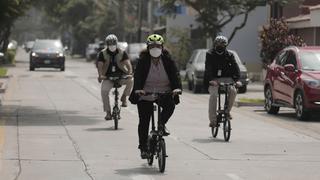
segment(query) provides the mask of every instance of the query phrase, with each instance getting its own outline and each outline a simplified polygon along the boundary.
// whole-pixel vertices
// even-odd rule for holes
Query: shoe
[[[170,131],[167,129],[165,125],[158,125],[158,131],[164,133],[161,135],[166,136],[170,135]]]
[[[123,107],[127,107],[127,103],[126,96],[122,96],[121,98],[122,104],[121,106]]]
[[[227,117],[230,121],[232,118],[232,117],[230,113],[226,113],[226,119]]]
[[[141,155],[140,153],[141,159],[147,159],[148,157],[148,153],[146,151],[142,150],[140,150]]]
[[[105,117],[106,122],[107,121],[112,120],[112,116],[110,112],[107,112],[107,113]]]
[[[217,123],[215,121],[211,121],[209,124],[209,127],[217,127]]]

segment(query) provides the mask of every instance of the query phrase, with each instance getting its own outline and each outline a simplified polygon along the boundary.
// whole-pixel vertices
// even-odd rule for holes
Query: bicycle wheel
[[[119,109],[116,105],[113,109],[113,113],[114,125],[115,130],[119,129],[118,128],[118,123],[119,117],[118,112],[119,114]]]
[[[157,143],[159,143],[158,145],[158,149],[159,147],[157,154],[158,152],[158,160],[159,170],[162,174],[165,170],[166,160],[166,147],[164,139],[162,139]]]
[[[223,121],[223,125],[224,137],[225,141],[229,141],[231,133],[231,124],[229,119],[225,119],[224,123]]]
[[[148,148],[148,156],[147,161],[149,166],[152,166],[154,158],[154,144],[153,139],[150,135],[148,138],[147,146]]]
[[[215,126],[217,127],[211,127],[211,131],[213,138],[216,138],[217,134],[218,134],[219,126]]]

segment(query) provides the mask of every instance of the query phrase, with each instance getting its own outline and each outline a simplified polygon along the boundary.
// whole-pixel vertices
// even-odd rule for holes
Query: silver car
[[[188,82],[188,89],[193,91],[194,93],[198,93],[202,92],[203,88],[203,82],[205,67],[205,59],[208,49],[198,49],[194,50],[190,58],[186,68],[186,79]],[[238,90],[239,93],[245,93],[247,89],[247,85],[249,82],[247,70],[243,63],[241,61],[238,55],[235,51],[231,50],[228,50],[233,54],[240,69],[240,79],[239,79],[242,83],[242,85]]]

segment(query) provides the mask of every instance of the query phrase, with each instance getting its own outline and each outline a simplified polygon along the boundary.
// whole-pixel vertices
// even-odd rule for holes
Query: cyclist
[[[111,34],[106,37],[105,42],[108,47],[104,49],[99,53],[97,67],[98,65],[98,76],[99,74],[98,80],[100,84],[102,81],[101,90],[101,94],[103,102],[104,111],[106,112],[105,120],[111,120],[112,118],[111,113],[111,109],[109,99],[109,93],[113,86],[113,82],[107,79],[109,77],[120,77],[124,75],[132,75],[132,68],[131,63],[126,52],[117,47],[118,39],[114,34]],[[127,102],[126,97],[129,96],[133,85],[133,81],[131,77],[120,81],[120,84],[126,86],[120,99],[122,102],[122,107],[127,107]]]
[[[217,126],[217,121],[216,114],[217,108],[218,86],[218,78],[232,78],[236,84],[240,84],[239,79],[240,75],[240,71],[233,54],[226,49],[228,44],[228,40],[225,36],[221,36],[221,35],[216,37],[213,43],[213,48],[206,53],[205,68],[204,82],[205,88],[209,90],[210,95],[209,102],[209,119],[210,121],[209,126],[212,127]],[[232,107],[235,100],[236,94],[237,92],[235,87],[231,86],[228,91],[229,95],[229,99],[227,112],[227,116],[232,119],[230,112]]]
[[[138,134],[139,136],[139,148],[141,152],[141,158],[146,159],[147,155],[146,151],[150,119],[153,112],[153,102],[156,100],[150,95],[143,96],[147,92],[161,93],[170,91],[173,94],[162,97],[158,105],[162,107],[161,117],[158,121],[158,129],[163,131],[164,135],[170,135],[165,125],[173,113],[175,108],[175,105],[179,103],[179,97],[177,94],[181,93],[182,86],[181,85],[180,75],[175,62],[171,57],[168,51],[163,47],[164,41],[163,37],[157,34],[153,34],[147,37],[147,49],[142,51],[138,60],[134,77],[134,86],[129,99],[132,104],[137,104],[139,116]]]

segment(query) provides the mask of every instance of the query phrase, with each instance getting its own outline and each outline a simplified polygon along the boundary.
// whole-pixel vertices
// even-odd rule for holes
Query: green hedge
[[[0,67],[0,77],[5,76],[7,73],[7,69],[2,67]]]
[[[5,63],[8,64],[15,64],[15,60],[16,50],[14,49],[8,49],[6,53],[5,54]]]

